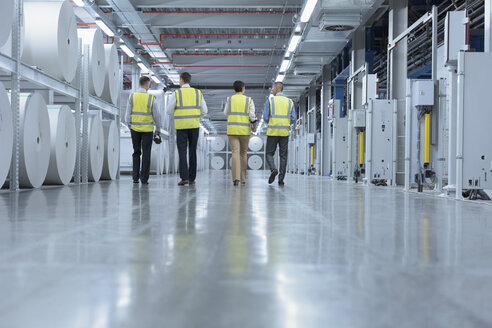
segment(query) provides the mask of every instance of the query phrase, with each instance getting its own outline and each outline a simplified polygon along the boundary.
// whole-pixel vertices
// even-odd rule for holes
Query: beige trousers
[[[229,135],[228,137],[231,148],[232,154],[232,181],[240,180],[243,184],[246,180],[247,162],[247,154],[250,136],[242,135]]]

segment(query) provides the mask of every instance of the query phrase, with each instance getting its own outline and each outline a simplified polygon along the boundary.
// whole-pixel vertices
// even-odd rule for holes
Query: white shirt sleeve
[[[128,99],[127,106],[125,116],[124,123],[129,127],[127,128],[131,128],[130,123],[131,119],[132,105],[130,103],[129,97]]]
[[[202,116],[206,115],[208,113],[208,109],[207,105],[203,96],[203,93],[202,95],[201,108],[201,112]]]
[[[176,96],[176,95],[174,92],[169,96],[168,101],[166,112],[169,115],[174,115],[174,111],[177,103]]]
[[[252,122],[252,123],[257,121],[256,113],[255,111],[255,107],[253,99],[251,99],[249,111],[249,114],[250,122]]]
[[[228,116],[229,110],[228,100],[226,99],[225,105],[224,108],[224,115]]]

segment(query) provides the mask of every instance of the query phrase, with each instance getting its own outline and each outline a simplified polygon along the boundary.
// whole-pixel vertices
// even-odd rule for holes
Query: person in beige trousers
[[[250,136],[251,136],[251,124],[253,127],[253,131],[256,130],[256,124],[257,120],[255,112],[254,102],[251,98],[244,95],[245,91],[245,84],[241,81],[235,81],[233,85],[235,95],[227,98],[224,113],[228,118],[227,129],[227,133],[232,152],[232,179],[235,186],[239,185],[239,181],[244,185],[246,182],[247,160],[247,154]]]

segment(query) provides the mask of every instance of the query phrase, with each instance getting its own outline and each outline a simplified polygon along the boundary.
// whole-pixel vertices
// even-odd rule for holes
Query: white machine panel
[[[348,117],[346,116],[342,118],[340,116],[340,100],[334,100],[334,115],[332,123],[333,125],[333,132],[332,139],[333,145],[332,149],[334,150],[332,158],[333,176],[336,177],[346,177],[348,174],[348,161],[347,163],[348,155]]]
[[[465,50],[466,44],[466,25],[465,21],[466,17],[466,11],[449,11],[446,15],[445,23],[444,46],[445,64],[451,64],[456,65],[458,59],[458,55],[460,51]]]
[[[366,111],[361,109],[356,109],[358,110],[354,110],[353,113],[354,128],[365,128],[366,124]]]
[[[371,177],[367,177],[371,179],[371,180],[376,179],[392,180],[393,174],[393,139],[393,112],[395,104],[393,100],[372,100],[372,122],[371,126],[372,140],[367,142],[371,142]]]
[[[378,97],[378,83],[377,74],[367,74],[362,80],[362,101],[361,105],[367,105],[370,100],[377,99]]]
[[[490,77],[492,74],[492,53],[462,53],[458,65],[458,72],[463,72],[463,76],[458,79],[458,100],[463,100],[458,102],[458,130],[460,130],[460,117],[462,117],[462,126],[463,136],[462,140],[463,156],[462,182],[463,189],[492,189],[492,148],[490,145],[490,134],[492,123],[492,106],[490,86]]]
[[[415,80],[415,81],[412,87],[412,91],[413,105],[416,106],[434,106],[434,82],[431,80]]]

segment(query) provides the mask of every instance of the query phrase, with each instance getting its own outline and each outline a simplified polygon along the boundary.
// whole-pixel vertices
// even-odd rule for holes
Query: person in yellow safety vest
[[[275,82],[272,89],[273,97],[269,97],[266,101],[263,116],[263,121],[268,123],[266,153],[266,161],[271,171],[268,183],[273,183],[277,175],[279,175],[278,182],[280,186],[284,186],[284,180],[286,171],[288,152],[288,145],[291,126],[296,120],[296,113],[293,101],[283,94],[283,82]],[[278,146],[279,146],[280,168],[280,173],[277,169],[274,159],[274,155]]]
[[[170,96],[167,109],[167,113],[174,116],[174,122],[176,130],[177,145],[179,156],[179,169],[181,181],[177,184],[180,186],[188,185],[194,185],[197,173],[197,157],[196,153],[199,135],[200,118],[208,112],[206,103],[200,90],[190,87],[191,75],[187,72],[180,73],[180,89],[178,89]]]
[[[154,131],[154,124],[156,129],[155,134],[160,135],[160,118],[159,111],[155,103],[155,97],[148,93],[151,81],[149,77],[143,75],[138,82],[140,86],[137,92],[130,94],[125,117],[125,121],[131,132],[132,142],[134,151],[133,154],[133,182],[138,184],[139,180],[144,184],[148,184],[151,158],[151,150]],[[140,158],[142,154],[142,163]]]
[[[252,98],[245,96],[245,84],[241,81],[236,81],[232,84],[236,94],[227,98],[224,110],[224,114],[228,117],[227,129],[227,133],[232,152],[232,179],[235,186],[239,185],[239,181],[244,185],[246,182],[247,160],[247,154],[251,132],[251,125],[253,125],[253,131],[256,130],[256,120],[255,107]]]

